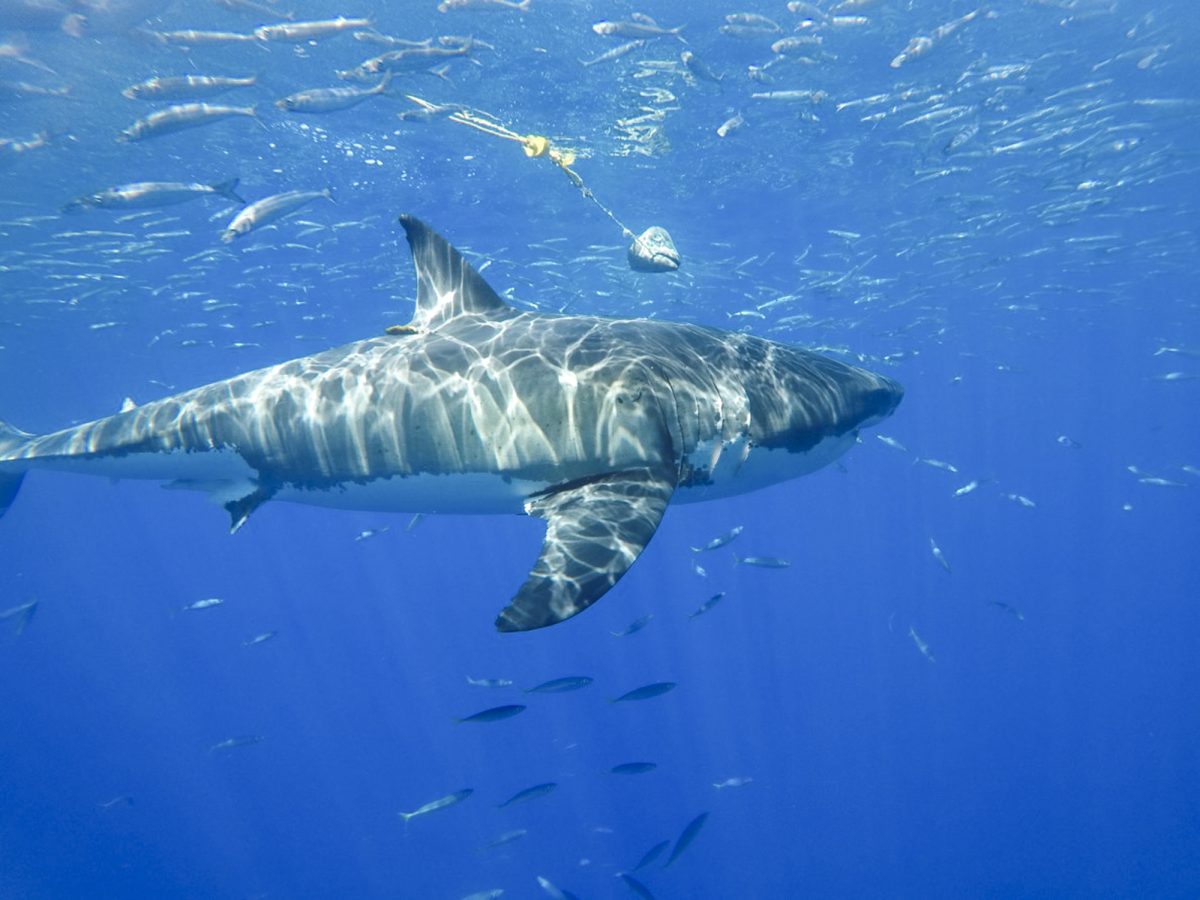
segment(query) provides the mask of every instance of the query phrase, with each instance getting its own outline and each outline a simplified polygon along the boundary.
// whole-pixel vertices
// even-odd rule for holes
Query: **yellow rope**
[[[584,197],[597,205],[621,230],[624,236],[640,243],[640,239],[618,219],[614,213],[600,202],[585,184],[581,176],[571,168],[577,157],[575,152],[553,146],[549,138],[535,134],[522,135],[497,122],[467,110],[459,110],[448,117],[450,121],[467,126],[489,135],[521,144],[523,151],[528,158],[547,157],[563,171],[574,186],[579,189]],[[409,100],[430,111],[438,109],[435,105],[413,95],[406,95]]]

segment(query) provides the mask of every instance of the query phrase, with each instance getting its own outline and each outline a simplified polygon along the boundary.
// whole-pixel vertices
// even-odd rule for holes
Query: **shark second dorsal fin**
[[[404,215],[400,217],[413,256],[418,284],[415,313],[411,325],[418,330],[432,330],[460,315],[471,313],[507,313],[513,311],[451,244],[415,217]]]

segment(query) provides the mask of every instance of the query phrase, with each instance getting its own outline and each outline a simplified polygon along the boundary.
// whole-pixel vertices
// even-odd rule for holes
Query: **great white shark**
[[[0,422],[0,516],[8,509],[26,472],[33,468],[162,481],[206,492],[229,512],[235,532],[263,502],[281,500],[349,509],[434,513],[522,513],[544,519],[547,527],[540,555],[521,588],[495,621],[500,631],[523,631],[558,623],[592,605],[622,577],[652,538],[670,501],[704,500],[741,493],[817,470],[852,446],[860,429],[889,416],[902,398],[902,388],[891,379],[823,356],[741,333],[655,320],[548,314],[518,310],[503,300],[447,241],[414,217],[401,217],[416,268],[417,296],[413,321],[386,334],[241,375],[49,434],[33,436]]]

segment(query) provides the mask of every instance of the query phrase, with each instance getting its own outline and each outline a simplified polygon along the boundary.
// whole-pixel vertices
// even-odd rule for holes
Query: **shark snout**
[[[864,382],[860,394],[858,415],[860,427],[870,426],[883,420],[892,414],[903,398],[904,390],[899,383],[887,377],[871,373],[863,372]]]

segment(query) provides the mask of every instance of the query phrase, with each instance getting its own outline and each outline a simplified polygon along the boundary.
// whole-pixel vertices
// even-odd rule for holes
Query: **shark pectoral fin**
[[[603,596],[631,566],[655,532],[676,486],[676,471],[665,467],[632,469],[574,483],[531,497],[524,505],[527,513],[547,521],[547,530],[541,553],[525,584],[496,620],[496,629],[506,632],[531,630],[555,624],[577,614]]]

